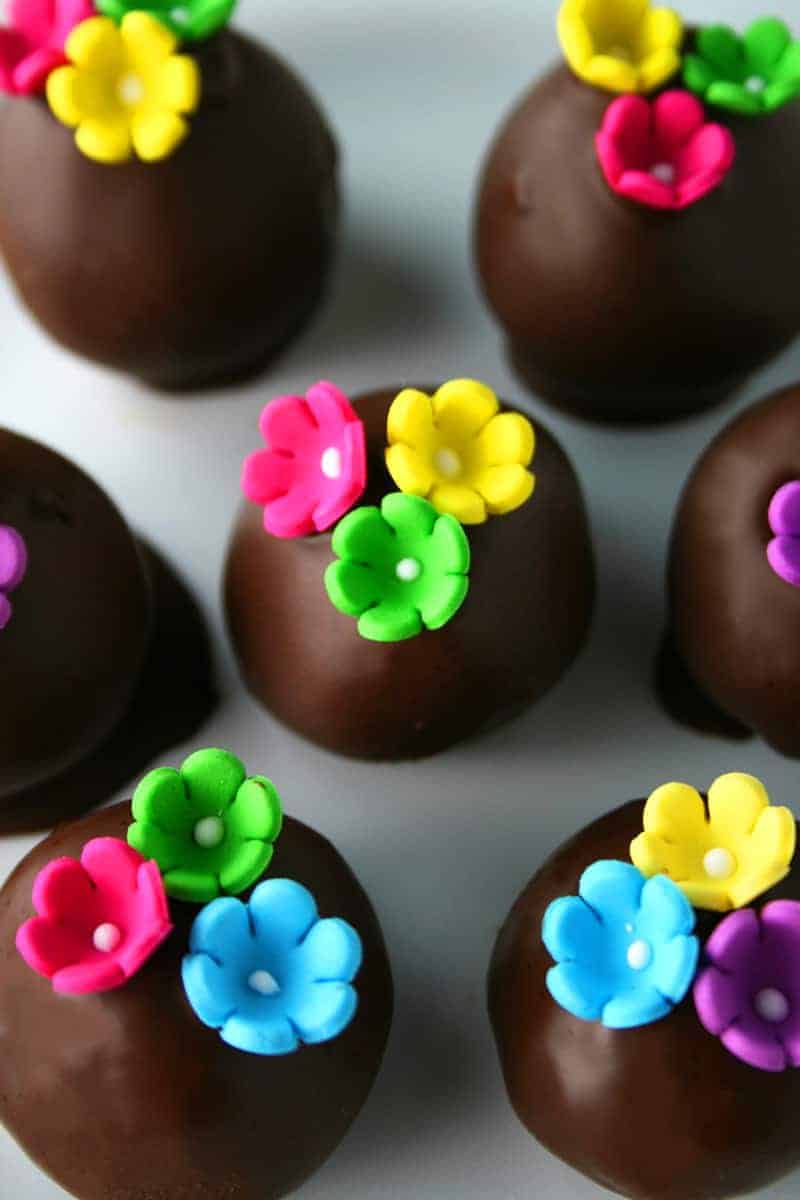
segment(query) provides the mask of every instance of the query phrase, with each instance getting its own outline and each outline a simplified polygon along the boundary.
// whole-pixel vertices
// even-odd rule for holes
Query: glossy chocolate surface
[[[124,988],[104,994],[69,998],[56,996],[49,983],[29,970],[14,948],[15,929],[31,914],[31,889],[36,873],[55,856],[78,856],[85,841],[98,836],[124,837],[130,818],[129,804],[120,804],[58,829],[22,862],[0,893],[0,1119],[36,1163],[79,1200],[277,1200],[298,1188],[334,1150],[365,1102],[382,1059],[392,1015],[392,979],[381,931],[368,899],[341,856],[320,834],[289,818],[277,844],[269,876],[294,878],[313,891],[321,914],[342,916],[358,930],[364,944],[364,964],[355,982],[361,1002],[353,1024],[335,1041],[270,1059],[232,1049],[194,1016],[181,985],[180,968],[197,906],[171,903],[175,932],[144,968]]]
[[[0,429],[0,523],[14,527],[25,539],[28,553],[27,575],[12,595],[13,616],[0,635],[0,833],[39,828],[100,803],[150,762],[151,756],[193,733],[215,707],[216,693],[207,634],[198,607],[170,567],[150,549],[138,543],[107,495],[77,467],[40,443]]]
[[[486,299],[505,332],[513,365],[532,390],[578,416],[596,420],[648,422],[678,417],[716,403],[800,333],[800,240],[796,235],[795,185],[800,183],[800,104],[793,103],[762,119],[740,118],[709,108],[707,119],[729,125],[737,143],[737,162],[720,188],[681,213],[660,213],[614,194],[604,180],[593,142],[613,95],[582,83],[562,64],[533,86],[498,134],[484,167],[476,216],[475,251]]]
[[[800,590],[783,581],[770,567],[765,551],[771,538],[767,512],[773,495],[782,484],[800,478],[800,386],[779,393],[748,409],[719,435],[698,462],[682,494],[674,525],[669,568],[669,620],[671,642],[690,680],[714,705],[745,729],[755,731],[782,754],[800,757]],[[692,706],[669,705],[692,724]]]
[[[635,801],[594,822],[555,852],[518,898],[498,938],[489,978],[489,1007],[510,1099],[521,1121],[545,1147],[594,1181],[631,1200],[734,1200],[783,1177],[800,1165],[800,1070],[774,1074],[751,1068],[734,1057],[699,1023],[691,993],[668,1018],[637,1029],[619,1032],[573,1017],[553,1001],[544,982],[551,960],[540,938],[541,922],[547,905],[558,896],[576,894],[582,870],[598,859],[629,860],[629,844],[642,828],[643,801]],[[757,900],[756,908],[778,897],[800,900],[800,865],[796,863],[787,879]],[[704,942],[721,917],[698,911],[698,935]]]
[[[236,33],[224,32],[192,50],[203,70],[203,99],[187,140],[171,158],[154,166],[135,162],[109,168],[86,159],[75,147],[72,132],[58,123],[41,99],[9,101],[0,109],[0,249],[23,301],[51,335],[73,351],[166,389],[184,389],[235,380],[262,367],[305,322],[319,299],[331,258],[337,213],[336,148],[321,111],[298,78],[274,54]]]
[[[555,440],[537,423],[537,446],[532,468],[538,480],[532,499],[518,510],[467,530],[473,555],[468,596],[454,619],[441,630],[393,644],[378,644],[359,637],[356,621],[336,611],[328,599],[323,584],[324,570],[333,559],[329,535],[283,541],[264,533],[262,509],[246,504],[236,526],[227,564],[226,597],[230,632],[245,680],[252,693],[284,722],[317,743],[349,756],[384,759],[412,758],[434,753],[510,716],[542,696],[558,680],[581,648],[587,633],[594,597],[594,568],[586,514],[574,470]],[[377,503],[396,488],[385,469],[386,415],[399,388],[369,394],[354,402],[367,428],[370,486],[362,503]]]

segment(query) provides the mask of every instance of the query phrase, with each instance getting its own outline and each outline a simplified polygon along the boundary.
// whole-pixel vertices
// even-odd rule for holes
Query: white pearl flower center
[[[105,923],[98,926],[94,931],[92,940],[96,950],[102,953],[112,953],[120,943],[122,935],[118,927],[111,923]]]
[[[461,472],[462,466],[461,458],[454,450],[447,448],[442,448],[436,451],[434,458],[435,465],[439,473],[447,478],[454,478]]]
[[[223,821],[220,817],[210,816],[197,822],[194,828],[193,835],[195,842],[204,849],[212,849],[221,844],[225,836],[225,826]]]
[[[775,988],[764,988],[755,995],[753,1003],[756,1013],[765,1021],[776,1024],[784,1022],[789,1016],[791,1009],[790,1002],[784,993]]]
[[[134,106],[140,103],[144,97],[145,91],[143,82],[139,76],[134,73],[130,73],[123,76],[119,82],[118,87],[118,95],[123,104],[130,106]]]
[[[654,165],[650,170],[650,175],[662,183],[669,184],[674,183],[676,175],[675,167],[671,163],[662,162]]]
[[[260,969],[253,972],[248,979],[248,984],[251,989],[262,996],[272,996],[278,994],[281,990],[279,984],[271,973],[265,969]]]
[[[706,853],[703,860],[703,864],[706,874],[711,878],[717,880],[724,880],[730,878],[735,872],[737,864],[733,854],[725,848],[713,848]]]
[[[415,582],[420,576],[422,572],[422,565],[417,559],[410,557],[402,559],[398,562],[395,568],[396,577],[402,582]]]
[[[633,942],[628,949],[627,956],[628,965],[632,970],[641,971],[647,968],[650,964],[652,960],[652,950],[648,942],[640,939]]]
[[[179,25],[184,25],[188,22],[189,16],[188,8],[180,7],[176,7],[171,10],[171,15],[174,22]]]
[[[320,467],[323,475],[330,479],[338,479],[342,473],[342,461],[341,454],[338,448],[334,447],[329,447],[324,452],[321,457]]]
[[[745,86],[746,90],[753,94],[758,94],[762,92],[766,85],[765,81],[761,76],[753,75],[747,79]]]

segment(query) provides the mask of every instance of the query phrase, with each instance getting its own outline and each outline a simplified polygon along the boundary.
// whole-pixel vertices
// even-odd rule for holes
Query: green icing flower
[[[99,12],[119,22],[131,11],[144,11],[155,17],[171,30],[174,35],[186,40],[197,40],[209,37],[223,26],[230,17],[238,0],[180,0],[176,3],[169,0],[96,0],[96,6]]]
[[[245,766],[231,752],[215,749],[200,750],[185,760],[179,771],[163,767],[152,771],[137,785],[132,804],[134,822],[128,829],[127,842],[147,859],[155,860],[163,876],[165,889],[172,898],[205,904],[223,893],[237,896],[257,881],[267,868],[282,825],[281,801],[271,781],[261,776],[246,777]]]
[[[423,629],[436,630],[451,620],[465,599],[469,584],[470,549],[466,534],[456,518],[439,512],[427,501],[411,494],[393,493],[386,496],[380,507],[361,507],[351,512],[339,523],[333,535],[332,548],[340,560],[329,565],[324,582],[331,601],[340,612],[358,618],[358,630],[363,638],[381,642],[394,642],[417,636]]]
[[[701,29],[696,36],[696,53],[687,55],[684,64],[684,81],[691,90],[704,97],[708,103],[742,115],[756,115],[772,112],[800,94],[800,41],[794,41],[785,23],[775,17],[756,20],[740,38],[729,26],[717,25]]]

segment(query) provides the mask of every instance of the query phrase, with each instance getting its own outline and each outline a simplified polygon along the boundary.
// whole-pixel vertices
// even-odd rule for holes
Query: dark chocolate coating
[[[163,560],[137,542],[122,517],[103,491],[80,469],[47,447],[7,430],[0,430],[0,524],[10,524],[22,534],[28,549],[28,571],[22,583],[12,594],[13,614],[0,639],[0,833],[37,828],[100,803],[147,764],[152,755],[193,733],[215,707],[216,693],[205,626],[193,599]]]
[[[484,167],[476,216],[475,250],[486,299],[505,331],[514,368],[533,391],[582,418],[644,422],[676,418],[718,402],[800,333],[800,254],[795,197],[800,181],[800,104],[792,103],[764,118],[736,118],[714,108],[706,118],[729,126],[737,142],[737,161],[720,188],[682,212],[658,212],[614,194],[604,179],[595,151],[595,135],[613,95],[583,84],[562,64],[533,86],[498,134]]]
[[[443,629],[391,645],[361,639],[355,620],[338,612],[328,600],[323,583],[325,568],[333,559],[330,535],[286,541],[264,533],[262,509],[245,505],[235,529],[228,560],[225,586],[228,618],[233,644],[248,688],[269,710],[309,739],[338,752],[362,758],[401,759],[433,754],[487,726],[500,723],[543,695],[560,678],[582,646],[588,630],[594,598],[594,569],[588,524],[579,485],[569,461],[550,434],[536,424],[537,446],[532,468],[538,480],[532,499],[515,512],[466,529],[473,550],[469,593],[460,611]],[[396,487],[384,466],[387,412],[399,388],[369,394],[354,402],[367,430],[370,487],[361,503],[376,504]]]
[[[360,1006],[350,1027],[336,1040],[273,1059],[231,1049],[195,1016],[184,994],[179,971],[198,906],[170,902],[175,931],[150,962],[121,990],[84,997],[63,998],[27,967],[14,948],[15,929],[32,914],[31,889],[36,873],[55,856],[78,857],[85,842],[100,835],[123,838],[130,819],[129,804],[120,804],[60,828],[26,857],[0,892],[0,1119],[30,1157],[78,1200],[277,1200],[298,1188],[331,1155],[364,1104],[380,1065],[391,1022],[393,989],[389,964],[379,924],[365,893],[340,855],[321,835],[297,821],[287,819],[268,875],[295,879],[313,892],[322,916],[342,916],[358,930],[364,945],[364,964],[356,980]]]
[[[699,1022],[691,994],[665,1019],[634,1030],[618,1031],[573,1017],[553,1001],[544,982],[552,962],[541,940],[541,922],[548,903],[560,896],[577,894],[580,875],[592,862],[603,859],[629,860],[630,841],[642,830],[643,800],[618,808],[584,829],[554,853],[518,898],[499,936],[489,976],[489,1008],[510,1099],[521,1121],[545,1147],[592,1180],[632,1200],[731,1200],[774,1182],[800,1166],[800,1070],[771,1073],[752,1069],[729,1053]],[[788,878],[756,901],[756,908],[778,897],[800,900],[800,865],[796,860]],[[720,919],[720,914],[698,912],[698,935],[703,943]]]
[[[669,622],[672,645],[692,682],[721,710],[745,728],[756,732],[780,753],[800,757],[800,590],[783,581],[771,568],[765,552],[771,536],[767,509],[776,490],[784,483],[800,478],[800,386],[772,396],[746,411],[717,437],[698,462],[681,496],[673,530],[669,569]]]
[[[112,167],[91,162],[76,149],[73,132],[58,123],[42,99],[8,101],[0,110],[0,249],[23,301],[50,334],[73,351],[165,389],[193,388],[235,380],[263,367],[306,321],[318,301],[330,262],[337,211],[336,148],[322,113],[299,79],[272,53],[237,33],[223,32],[204,44],[186,48],[198,58],[203,72],[203,99],[187,140],[172,157],[154,166],[137,162]]]

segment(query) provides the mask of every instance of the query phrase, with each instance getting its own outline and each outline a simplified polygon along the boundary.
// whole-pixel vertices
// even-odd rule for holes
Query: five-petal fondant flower
[[[774,495],[769,506],[768,515],[769,526],[774,536],[767,546],[767,558],[772,569],[781,579],[795,587],[800,587],[800,480],[795,480],[781,486]]]
[[[120,840],[112,838],[97,838],[85,845],[79,861],[66,857],[50,862],[38,875],[33,886],[33,905],[38,915],[25,922],[17,932],[16,946],[31,969],[51,980],[56,993],[78,995],[106,991],[120,987],[139,970],[171,932],[169,909],[159,869]]]
[[[274,878],[258,885],[247,904],[231,898],[217,900],[201,911],[192,928],[189,954],[183,961],[183,981],[188,1000],[202,1023],[219,1030],[221,1038],[236,1049],[260,1055],[285,1055],[298,1049],[301,1043],[319,1044],[337,1037],[352,1022],[359,1001],[352,983],[362,963],[362,946],[358,933],[339,917],[320,919],[313,895],[297,882]]]
[[[639,96],[622,96],[608,107],[596,139],[597,154],[606,180],[614,192],[638,203],[658,209],[681,210],[696,202],[720,185],[730,170],[735,158],[735,143],[731,132],[718,124],[706,123],[702,106],[696,98],[686,91],[677,90],[663,93],[651,103]]]
[[[118,27],[109,17],[93,17],[75,28],[66,42],[66,53],[71,65],[56,69],[47,80],[47,97],[53,113],[62,123],[76,130],[75,138],[78,148],[91,159],[108,164],[124,163],[135,154],[145,162],[155,162],[170,156],[189,134],[187,118],[199,105],[201,83],[199,67],[192,57],[175,53],[178,39],[149,13],[131,12]]]
[[[339,560],[328,566],[324,582],[331,602],[341,613],[358,618],[358,632],[366,639],[382,642],[395,642],[416,636],[424,630],[438,630],[453,618],[467,596],[470,546],[463,528],[452,516],[439,514],[433,506],[419,497],[393,492],[385,497],[380,507],[362,507],[350,513],[336,526],[331,545]]]
[[[451,514],[463,524],[481,524],[488,516],[506,514],[524,504],[532,495],[535,479],[527,468],[533,457],[536,440],[531,422],[517,412],[499,412],[500,405],[493,390],[474,380],[453,380],[440,387],[433,397],[412,388],[398,394],[389,411],[387,426],[389,446],[385,456],[388,470],[401,491],[427,498],[439,512]]]
[[[766,905],[759,914],[750,908],[732,914],[721,921],[704,947],[707,964],[699,973],[694,988],[694,997],[699,1020],[708,1031],[719,1038],[730,1052],[745,1063],[760,1070],[775,1072],[800,1066],[800,902],[779,900]]]
[[[672,9],[652,7],[648,0],[565,0],[559,12],[558,32],[564,54],[573,72],[587,83],[614,92],[650,92],[665,83],[679,68],[683,27],[680,17]]]
[[[185,40],[195,40],[207,38],[223,26],[229,19],[238,0],[182,0],[181,4],[172,0],[97,0],[97,10],[120,23],[131,11],[144,11],[154,16],[177,36]]]
[[[280,397],[265,406],[259,425],[267,448],[255,452],[244,462],[242,488],[248,500],[264,506],[264,526],[269,533],[281,538],[292,538],[330,529],[357,501],[365,490],[367,474],[364,427],[345,395],[331,383],[321,382],[310,389],[305,397],[293,395]]]
[[[75,26],[93,15],[94,9],[91,0],[8,0],[6,12],[7,23],[0,27],[0,91],[16,95],[29,95],[41,92],[50,73],[66,62],[65,43],[69,34]]]
[[[167,893],[177,899],[204,904],[223,893],[235,896],[250,887],[265,871],[273,855],[273,844],[282,829],[281,801],[271,781],[261,776],[247,777],[243,763],[226,750],[209,749],[196,752],[186,759],[179,770],[160,768],[152,771],[137,785],[132,804],[134,822],[128,829],[128,844],[159,865]]]
[[[684,83],[709,103],[741,115],[757,115],[771,112],[800,95],[800,41],[794,40],[785,23],[779,19],[768,17],[755,21],[740,38],[733,29],[723,25],[705,27],[696,34],[695,53],[687,55],[684,62]]]
[[[0,630],[4,629],[12,617],[12,606],[7,594],[17,588],[24,578],[27,570],[28,557],[25,541],[16,529],[7,525],[0,525]]]
[[[700,794],[688,784],[670,783],[658,788],[649,798],[644,809],[644,831],[631,843],[631,860],[647,876],[663,873],[679,886],[693,906],[720,912],[742,907],[777,884],[788,873],[795,850],[797,825],[789,808],[771,806],[764,786],[751,775],[732,773],[720,777],[709,787],[707,808]]]
[[[682,892],[663,875],[648,880],[632,865],[614,861],[598,861],[585,870],[579,882],[579,896],[560,897],[548,906],[542,925],[542,940],[557,964],[547,973],[547,986],[555,1001],[578,1019],[600,1022],[613,1029],[633,1028],[659,1020],[684,998],[694,978],[699,954],[699,941],[692,935],[696,916]]]

